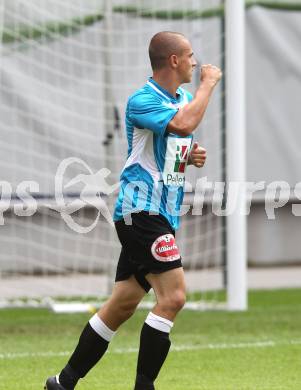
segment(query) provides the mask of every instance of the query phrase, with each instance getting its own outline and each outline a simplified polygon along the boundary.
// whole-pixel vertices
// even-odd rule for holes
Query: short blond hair
[[[167,59],[173,54],[177,55],[181,55],[183,50],[183,45],[182,47],[181,42],[184,38],[186,40],[185,36],[181,33],[168,31],[159,32],[153,36],[150,42],[149,49],[149,56],[152,68],[154,70],[162,69],[166,64]]]

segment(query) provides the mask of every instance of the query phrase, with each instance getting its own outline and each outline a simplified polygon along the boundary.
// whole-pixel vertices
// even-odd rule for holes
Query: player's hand
[[[202,65],[201,69],[201,73],[200,78],[202,83],[208,83],[211,87],[215,87],[215,86],[221,78],[222,77],[222,73],[220,69],[217,67],[213,65],[209,64],[205,65]]]
[[[199,146],[197,142],[194,142],[194,143],[190,152],[190,163],[199,168],[204,166],[206,159],[206,149],[203,148]]]

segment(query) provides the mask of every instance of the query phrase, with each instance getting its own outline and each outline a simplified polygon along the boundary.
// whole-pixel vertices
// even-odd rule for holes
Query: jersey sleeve
[[[161,100],[150,94],[143,94],[134,96],[129,100],[128,107],[128,114],[134,126],[141,129],[148,129],[152,131],[158,135],[164,135],[166,128],[168,124],[172,119],[178,111],[178,109],[169,106],[168,103],[162,102]]]
[[[180,90],[182,95],[185,95],[188,102],[188,103],[192,101],[193,99],[193,95],[187,90],[183,88],[179,87],[179,91]]]

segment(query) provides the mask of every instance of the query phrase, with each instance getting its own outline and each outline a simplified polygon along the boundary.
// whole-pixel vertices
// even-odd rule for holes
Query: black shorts
[[[151,215],[147,212],[143,211],[131,215],[132,223],[128,226],[123,219],[114,223],[122,246],[121,252],[117,268],[115,281],[120,281],[128,279],[132,274],[147,293],[151,287],[145,277],[146,274],[151,273],[157,274],[165,272],[172,269],[182,267],[181,257],[175,241],[175,232],[171,227],[167,220],[161,215]]]

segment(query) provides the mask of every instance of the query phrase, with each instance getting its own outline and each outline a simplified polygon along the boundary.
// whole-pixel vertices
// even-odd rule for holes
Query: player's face
[[[197,64],[196,60],[195,60],[193,51],[191,46],[189,42],[184,40],[183,45],[183,49],[182,53],[179,57],[178,56],[179,62],[178,70],[181,81],[181,83],[187,83],[191,82],[192,78],[192,73]]]

